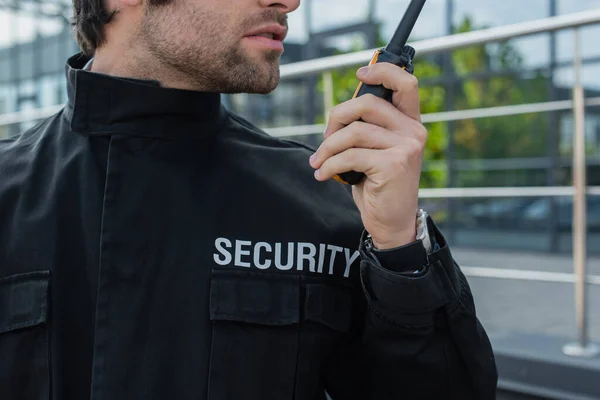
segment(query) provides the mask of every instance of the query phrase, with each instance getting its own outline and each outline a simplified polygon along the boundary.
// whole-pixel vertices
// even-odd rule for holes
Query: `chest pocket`
[[[352,300],[349,290],[310,280],[306,276],[262,273],[239,270],[213,270],[210,293],[210,315],[213,325],[209,381],[209,400],[242,399],[279,400],[283,399],[314,400],[323,396],[323,389],[319,377],[321,368],[339,336],[348,332],[350,323]]]
[[[36,272],[13,275],[0,279],[0,391],[2,399],[36,400],[49,399],[49,359],[48,330],[46,326],[48,310],[48,299],[49,271]]]

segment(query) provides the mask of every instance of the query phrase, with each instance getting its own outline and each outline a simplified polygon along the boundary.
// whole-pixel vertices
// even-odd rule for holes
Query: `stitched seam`
[[[452,376],[452,371],[449,365],[449,360],[447,343],[445,339],[442,339],[442,345],[444,353],[444,357],[446,374],[447,378],[448,386],[448,391],[450,395],[450,398],[453,399],[454,397],[452,391],[453,393]]]
[[[448,302],[452,301],[456,301],[454,300],[448,300],[446,299],[443,303],[433,308],[425,309],[424,311],[423,309],[421,313],[418,314],[424,314],[434,312],[442,307],[447,306]],[[398,282],[393,280],[387,279],[383,274],[379,274],[376,276],[380,277],[390,283],[394,284],[398,284]],[[430,272],[432,268],[428,268],[426,273],[424,273],[421,277],[425,276],[425,274],[433,274],[433,272]],[[369,270],[364,272],[368,275],[369,274]],[[369,297],[370,302],[373,300]],[[366,287],[365,288],[363,284],[364,289],[367,290]],[[403,311],[405,310],[401,310],[399,311]],[[368,264],[371,265],[373,264]]]
[[[29,327],[33,327],[41,324],[45,322],[45,315],[44,317],[43,315],[36,319],[14,324],[9,324],[6,328],[0,329],[0,334],[5,333],[16,330]]]
[[[298,323],[298,319],[294,318],[295,319],[265,319],[259,318],[255,319],[249,318],[240,318],[240,314],[235,314],[219,313],[213,317],[213,320],[222,320],[225,318],[232,318],[225,320],[240,322],[253,323],[271,325],[286,325]],[[282,320],[284,322],[278,322]]]
[[[384,269],[381,267],[370,261],[363,261],[364,263],[369,266],[373,268],[374,273],[376,273],[378,277],[380,277],[390,283],[396,284],[399,282],[390,276],[404,279],[408,281],[412,281],[423,278],[431,274],[432,274],[430,266],[425,266],[425,271],[422,273],[413,275],[408,275]]]
[[[388,317],[381,312],[373,305],[371,301],[369,301],[369,307],[377,317],[388,324],[409,329],[418,329],[428,327],[435,325],[433,323],[419,324],[408,325],[404,323],[399,322]]]
[[[464,278],[462,274],[459,274],[459,280],[461,287],[459,296],[450,303],[447,307],[448,313],[454,313],[457,308],[461,308],[469,312],[469,314],[472,314],[464,305],[462,300],[467,297],[467,291],[466,278]]]
[[[292,392],[292,400],[296,399],[297,392],[298,388],[298,378],[300,363],[300,356],[301,334],[301,326],[300,321],[297,326],[295,331],[297,336],[296,345],[297,346],[296,351],[295,365],[294,376],[294,380]],[[298,293],[298,297],[299,313],[303,309],[303,305],[307,298],[302,299],[308,295],[303,296],[300,277],[298,277],[297,281]],[[299,314],[299,321],[303,320],[302,319],[302,315]]]

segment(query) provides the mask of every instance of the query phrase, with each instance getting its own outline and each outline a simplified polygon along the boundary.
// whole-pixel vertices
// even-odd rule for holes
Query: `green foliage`
[[[455,74],[460,78],[454,88],[453,109],[458,110],[545,101],[549,85],[548,78],[540,74],[526,79],[522,78],[523,57],[508,41],[491,46],[479,45],[457,50],[452,53],[451,60]],[[547,114],[526,114],[513,116],[464,120],[453,123],[455,150],[455,159],[482,159],[539,156],[545,154],[547,144],[546,135],[548,128]],[[431,123],[426,125],[429,135],[425,155],[425,162],[444,162],[449,138],[447,123]],[[444,111],[447,92],[442,84],[421,84],[419,91],[422,115]],[[355,75],[356,67],[332,71],[334,86],[334,105],[352,98],[358,81]],[[434,80],[443,74],[442,66],[436,63],[437,59],[419,58],[418,53],[415,62],[415,73],[421,82]],[[485,174],[481,172],[473,172],[459,177],[458,186],[484,186],[502,183],[502,174]],[[442,187],[447,185],[447,170],[441,169],[434,171],[423,171],[421,187]],[[467,32],[474,29],[471,19],[467,17],[457,28],[456,32]],[[503,71],[491,77],[477,77],[477,73],[483,73],[490,70]],[[362,50],[358,43],[350,51]],[[384,41],[379,39],[379,46],[384,46]],[[324,90],[320,81],[319,90]]]
[[[332,79],[334,83],[333,104],[337,105],[352,98],[359,82],[356,76],[356,68],[346,68],[332,71]],[[448,134],[444,123],[432,123],[427,125],[428,133],[428,141],[425,156],[425,160],[443,160],[447,143]],[[421,113],[430,113],[443,111],[445,98],[445,89],[440,86],[425,86],[419,88],[419,94],[421,101]],[[421,183],[422,187],[436,187],[443,186],[447,179],[447,171],[443,170],[423,171]],[[419,78],[432,78],[440,76],[442,72],[440,66],[427,60],[415,60],[415,70],[419,72]],[[319,79],[318,90],[323,94],[323,80]],[[356,43],[350,51],[357,51],[362,50]],[[382,47],[386,44],[379,39],[378,47]],[[320,117],[317,123],[324,123],[324,117]]]
[[[445,154],[448,143],[447,144],[448,133],[446,124],[442,122],[425,124],[429,135],[424,156],[425,161],[440,161],[445,159]],[[440,112],[444,110],[444,105],[446,93],[442,86],[419,86],[419,92],[420,106],[421,114]],[[422,171],[421,187],[439,187],[444,186],[447,180],[447,169],[437,169],[430,171]],[[423,79],[439,77],[442,73],[441,67],[427,60],[419,60],[414,62],[415,72],[418,71],[419,79]]]
[[[539,74],[524,80],[519,74],[509,71],[521,71],[523,66],[522,56],[507,42],[503,42],[493,51],[491,46],[475,46],[454,51],[452,56],[455,72],[459,77],[489,70],[491,67],[508,73],[487,78],[463,78],[454,102],[455,109],[485,108],[489,107],[545,101],[549,84],[547,78]],[[546,151],[548,124],[547,116],[543,114],[525,114],[504,117],[486,118],[458,121],[455,126],[454,134],[456,158],[461,159],[477,158],[482,159],[542,156]],[[496,174],[498,181],[494,181],[488,173],[471,173],[456,184],[463,186],[474,186],[502,184],[502,175]],[[467,18],[458,28],[458,32],[467,32],[472,30],[471,20]]]

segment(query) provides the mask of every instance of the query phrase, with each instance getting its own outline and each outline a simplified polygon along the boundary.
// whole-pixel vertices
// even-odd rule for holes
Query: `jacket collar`
[[[66,70],[68,101],[64,111],[73,131],[96,134],[117,133],[136,136],[175,138],[180,137],[198,137],[209,136],[217,132],[223,125],[228,114],[220,102],[220,93],[211,93],[173,89],[161,87],[159,82],[116,77],[87,71],[83,68],[91,58],[78,53],[67,61]]]

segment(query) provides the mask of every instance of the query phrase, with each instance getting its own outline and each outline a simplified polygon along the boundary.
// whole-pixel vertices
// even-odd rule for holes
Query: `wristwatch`
[[[427,225],[428,214],[425,210],[419,209],[417,213],[416,228],[416,239],[422,241],[423,244],[428,255],[433,252],[433,244],[430,235],[428,224]]]
[[[431,229],[428,223],[428,213],[420,208],[416,216],[416,220],[415,224],[416,228],[415,241],[399,247],[383,250],[375,248],[371,235],[367,231],[364,244],[367,254],[379,265],[398,273],[407,274],[416,274],[422,272],[424,267],[428,264],[428,258],[437,248],[434,237],[430,236]]]
[[[416,238],[415,242],[421,241],[426,251],[427,256],[434,251],[434,247],[432,239],[430,235],[429,227],[427,222],[428,218],[428,212],[420,208],[417,213],[416,220]],[[371,235],[367,234],[365,245],[368,250],[378,250],[374,247]]]

